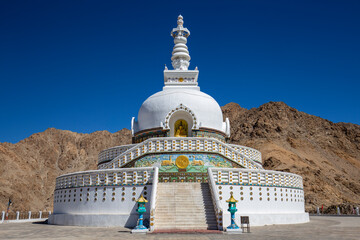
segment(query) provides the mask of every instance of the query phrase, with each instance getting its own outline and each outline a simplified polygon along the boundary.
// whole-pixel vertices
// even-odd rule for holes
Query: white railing
[[[239,145],[232,144],[228,144],[236,150],[238,151],[249,158],[260,163],[262,163],[262,157],[261,152],[257,150],[252,148]]]
[[[144,167],[142,168],[130,168],[114,169],[98,170],[78,172],[69,174],[62,175],[56,178],[56,190],[61,189],[78,187],[93,186],[132,185],[142,185],[150,183],[154,180],[153,179],[154,167]]]
[[[215,184],[226,184],[243,185],[266,186],[288,187],[290,188],[303,189],[302,177],[298,175],[290,173],[276,171],[260,170],[251,169],[229,168],[208,168],[209,173],[209,177],[213,177]]]
[[[138,144],[128,144],[130,145],[125,145],[113,147],[108,149],[106,149],[100,152],[98,156],[98,162],[99,164],[103,162],[112,160],[114,158],[120,154],[133,147]]]
[[[7,213],[4,211],[2,211],[2,215],[0,223],[13,223],[41,221],[45,220],[51,215],[51,211],[47,211],[31,212],[33,211],[23,212],[17,211],[14,213]]]
[[[206,138],[186,137],[182,138],[178,137],[167,137],[165,138],[154,138],[148,139],[141,143],[124,152],[109,162],[107,163],[101,164],[97,167],[100,169],[119,168],[123,166],[131,161],[144,155],[150,153],[182,152],[183,151],[216,153],[225,157],[237,163],[245,168],[254,169],[262,169],[262,165],[245,156],[235,149],[230,146],[230,145],[213,138]]]
[[[154,173],[153,180],[151,197],[150,204],[150,231],[152,231],[154,230],[155,220],[155,212],[157,196],[158,175],[158,167],[155,167],[154,169]]]
[[[222,215],[223,210],[221,206],[221,203],[219,199],[219,195],[217,190],[216,189],[215,181],[212,173],[210,170],[210,168],[208,168],[208,182],[211,193],[212,199],[214,206],[216,217],[217,222],[218,230],[222,230],[223,228],[223,223],[222,218],[223,220],[223,213]]]

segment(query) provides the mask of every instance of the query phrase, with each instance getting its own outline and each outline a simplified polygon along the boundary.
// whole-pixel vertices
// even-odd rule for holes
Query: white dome
[[[176,88],[166,89],[151,96],[143,103],[139,111],[137,123],[135,123],[134,129],[134,133],[148,129],[164,127],[166,123],[166,118],[171,111],[182,105],[190,110],[194,114],[196,123],[200,127],[208,128],[220,131],[225,133],[227,131],[224,128],[222,111],[218,103],[210,96],[198,90],[199,89],[183,88]]]

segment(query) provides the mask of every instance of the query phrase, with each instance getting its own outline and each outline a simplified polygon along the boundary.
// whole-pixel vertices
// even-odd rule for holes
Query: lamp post
[[[237,211],[236,206],[236,202],[239,202],[235,199],[234,198],[232,192],[230,198],[225,202],[229,203],[229,206],[228,210],[231,214],[231,225],[226,228],[229,229],[239,229],[239,227],[235,222],[235,212]]]
[[[137,227],[136,225],[135,230],[147,230],[147,229],[143,224],[143,215],[146,211],[145,203],[148,202],[143,196],[142,194],[138,200],[137,199],[138,207],[137,212],[139,213],[139,217]]]

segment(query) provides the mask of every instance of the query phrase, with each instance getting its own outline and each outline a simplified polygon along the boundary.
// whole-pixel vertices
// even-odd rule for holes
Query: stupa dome
[[[162,127],[166,127],[179,118],[185,118],[192,122],[193,128],[206,128],[216,130],[225,133],[226,129],[223,128],[223,117],[221,109],[218,103],[211,96],[196,89],[171,88],[173,89],[166,89],[156,93],[149,97],[142,105],[138,114],[137,127],[134,131],[134,133],[148,129],[152,129]],[[171,117],[167,118],[172,112],[174,113]]]

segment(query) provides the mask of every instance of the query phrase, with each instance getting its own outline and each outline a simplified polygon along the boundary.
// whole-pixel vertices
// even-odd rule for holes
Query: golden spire
[[[228,203],[231,202],[235,203],[239,201],[237,200],[233,197],[233,193],[232,192],[230,197],[229,200],[225,201],[228,202]]]
[[[143,196],[142,194],[139,199],[136,201],[139,203],[144,203],[148,202]]]

